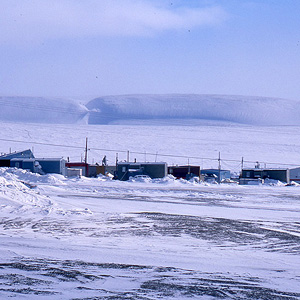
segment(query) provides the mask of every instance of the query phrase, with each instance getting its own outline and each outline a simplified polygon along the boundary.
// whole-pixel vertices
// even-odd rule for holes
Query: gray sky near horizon
[[[171,93],[226,94],[280,97],[300,100],[300,1],[284,0],[188,0],[83,0],[0,0],[0,96],[39,96],[89,98],[105,95],[130,94],[162,94]]]

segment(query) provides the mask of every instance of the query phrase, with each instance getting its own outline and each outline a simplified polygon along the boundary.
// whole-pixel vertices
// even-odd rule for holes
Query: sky
[[[276,97],[300,100],[300,1],[292,0],[130,0],[0,0],[0,96],[38,96],[89,99],[105,95],[190,93],[195,94],[223,94]]]

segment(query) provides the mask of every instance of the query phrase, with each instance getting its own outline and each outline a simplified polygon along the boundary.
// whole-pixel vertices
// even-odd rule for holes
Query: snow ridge
[[[276,98],[241,96],[219,95],[174,94],[167,95],[135,95],[109,96],[97,98],[91,101],[87,104],[87,108],[90,109],[89,124],[107,124],[116,122],[122,120],[155,120],[159,119],[171,122],[179,119],[184,121],[193,120],[203,120],[228,122],[257,125],[300,125],[300,102],[293,100],[288,100]]]
[[[40,123],[58,123],[73,124],[84,120],[91,124],[117,124],[178,125],[202,125],[219,122],[256,125],[300,125],[300,101],[275,98],[223,95],[172,94],[160,95],[125,95],[100,97],[92,100],[85,105],[68,99],[47,98],[37,97],[0,97],[0,121]]]

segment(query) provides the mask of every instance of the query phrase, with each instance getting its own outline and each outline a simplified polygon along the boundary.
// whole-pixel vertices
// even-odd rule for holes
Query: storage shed
[[[282,182],[290,183],[290,170],[288,169],[267,169],[257,168],[254,168],[250,169],[243,169],[241,174],[241,178],[250,179],[259,179],[257,178],[264,179],[269,179],[278,180]]]
[[[167,174],[167,163],[163,162],[145,162],[141,163],[137,162],[119,162],[117,166],[116,175],[116,179],[125,181],[129,179],[131,177],[138,175],[147,175],[151,178],[162,178],[166,176]]]
[[[192,166],[189,165],[185,166],[169,166],[168,169],[168,174],[170,174],[177,178],[178,179],[180,178],[189,180],[190,179],[194,177],[200,177],[200,166]]]

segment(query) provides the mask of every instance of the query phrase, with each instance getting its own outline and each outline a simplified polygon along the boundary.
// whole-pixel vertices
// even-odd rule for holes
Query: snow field
[[[299,280],[299,234],[300,190],[298,186],[267,186],[205,185],[168,180],[160,182],[120,182],[98,178],[94,179],[82,178],[67,179],[60,176],[38,175],[15,169],[1,169],[1,208],[0,233],[2,260],[0,267],[0,293],[2,297],[13,296],[26,299],[82,299],[100,297],[138,298],[155,299],[162,297],[168,299],[186,299],[190,297],[202,299],[225,298],[249,299],[254,294],[256,298],[289,299],[300,299]]]

